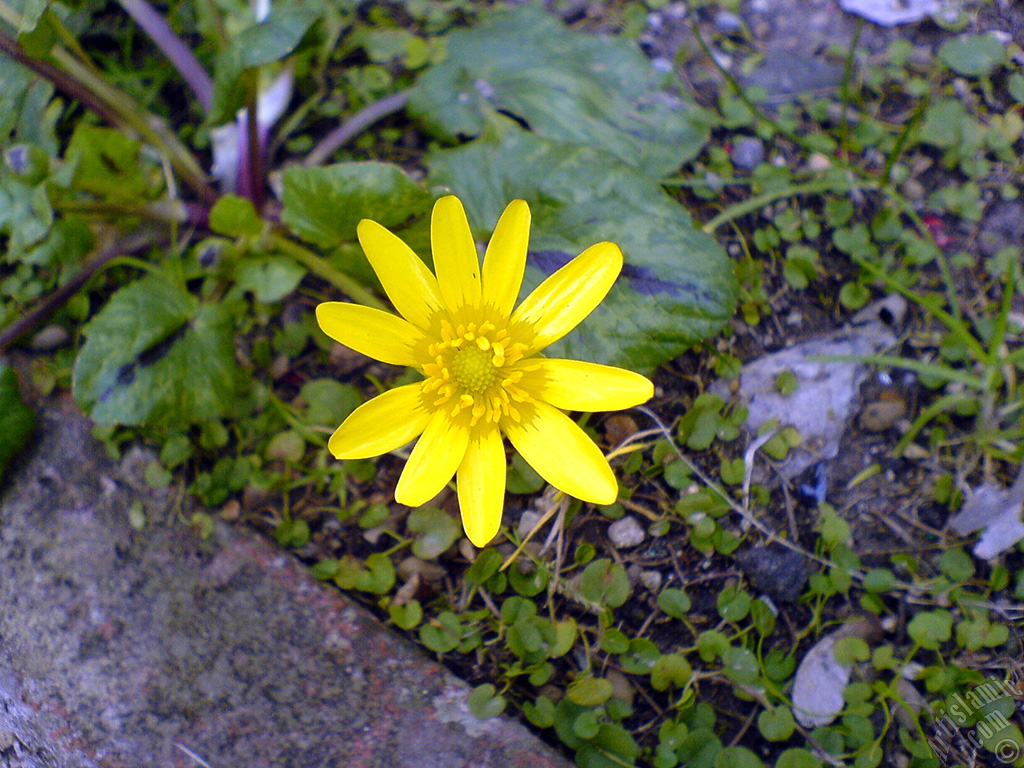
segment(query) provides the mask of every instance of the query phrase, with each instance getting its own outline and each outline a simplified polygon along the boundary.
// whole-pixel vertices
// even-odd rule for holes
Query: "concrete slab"
[[[0,508],[0,766],[15,768],[171,767],[254,768],[261,766],[304,768],[567,768],[568,762],[511,719],[475,720],[466,706],[468,687],[345,596],[314,581],[297,561],[250,532],[221,525],[206,542],[180,522],[182,499],[147,488],[129,466],[115,464],[91,437],[91,424],[66,397],[49,401],[41,413],[35,445],[10,469]],[[128,511],[141,503],[150,522],[142,532],[131,529]]]

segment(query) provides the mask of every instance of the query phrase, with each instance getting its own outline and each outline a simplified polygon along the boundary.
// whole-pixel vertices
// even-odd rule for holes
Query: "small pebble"
[[[880,432],[884,431],[892,426],[906,415],[906,403],[897,395],[888,397],[882,397],[865,405],[860,415],[860,424],[863,429],[870,432]]]
[[[732,163],[742,169],[749,170],[753,169],[765,159],[765,150],[763,142],[759,139],[755,137],[745,137],[738,140],[735,145],[731,154]]]
[[[808,579],[807,565],[802,555],[778,545],[755,546],[737,554],[737,563],[756,588],[778,602],[790,602],[798,598]]]
[[[639,575],[639,579],[646,589],[653,593],[657,594],[660,590],[663,579],[662,572],[655,570],[642,570]]]
[[[743,23],[738,15],[724,10],[715,15],[714,22],[715,28],[719,33],[728,35],[740,32],[743,28]]]
[[[645,533],[643,529],[636,519],[630,516],[626,516],[611,524],[608,529],[608,536],[614,546],[618,548],[627,548],[634,547],[642,543],[645,537]]]
[[[222,508],[220,514],[222,518],[228,521],[236,521],[240,516],[241,510],[241,506],[238,500],[234,499],[230,499]]]
[[[909,178],[900,185],[904,194],[910,201],[920,201],[924,199],[926,195],[926,191],[923,185],[917,180],[913,178]]]
[[[276,356],[271,365],[270,370],[271,376],[275,381],[280,379],[287,374],[290,369],[291,363],[290,358],[283,353]]]
[[[821,171],[830,168],[832,164],[829,158],[820,152],[814,152],[808,160],[808,169],[815,171]]]
[[[35,351],[52,351],[66,344],[70,338],[70,335],[66,329],[58,325],[49,325],[37,332],[31,339],[28,346]]]

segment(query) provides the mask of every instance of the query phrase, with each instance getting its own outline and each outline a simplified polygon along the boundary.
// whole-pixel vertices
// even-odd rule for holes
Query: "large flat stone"
[[[181,521],[181,498],[147,488],[129,467],[112,462],[91,436],[91,424],[67,398],[48,401],[41,414],[36,441],[22,460],[10,467],[0,510],[0,767],[50,768],[130,767],[299,768],[462,768],[561,768],[569,763],[508,718],[476,721],[466,706],[467,686],[343,595],[314,581],[300,563],[250,532],[219,525],[214,536],[204,541]],[[128,510],[141,502],[149,523],[141,532],[131,529]]]

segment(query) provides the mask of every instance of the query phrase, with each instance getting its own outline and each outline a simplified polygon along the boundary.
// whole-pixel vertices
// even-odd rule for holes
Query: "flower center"
[[[481,394],[492,385],[497,377],[497,370],[492,363],[492,354],[481,349],[474,345],[456,352],[453,358],[451,369],[456,381],[466,390],[474,394]]]
[[[531,396],[517,385],[523,377],[522,370],[510,370],[511,366],[521,359],[529,345],[512,340],[507,329],[497,327],[495,323],[487,321],[454,324],[443,320],[440,327],[440,339],[429,345],[427,352],[432,362],[424,363],[423,370],[427,377],[423,384],[423,394],[435,394],[432,403],[435,407],[450,409],[450,415],[453,419],[468,411],[469,426],[474,426],[481,420],[496,424],[503,416],[518,422],[521,418],[516,404],[531,401]]]

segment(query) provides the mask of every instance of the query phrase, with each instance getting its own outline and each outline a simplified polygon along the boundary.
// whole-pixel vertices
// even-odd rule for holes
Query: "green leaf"
[[[923,611],[915,615],[907,625],[907,633],[915,643],[928,650],[937,650],[941,644],[949,640],[952,635],[953,620],[952,615],[947,611],[942,609],[933,611]]]
[[[117,291],[85,328],[86,340],[73,369],[73,393],[78,404],[99,424],[173,426],[210,420],[234,413],[248,400],[249,386],[235,362],[234,319],[227,305],[201,304],[181,285],[156,272]]]
[[[261,234],[263,229],[263,223],[250,200],[234,195],[226,195],[218,200],[209,213],[209,223],[210,229],[217,233],[232,237],[248,236],[255,237]]]
[[[446,653],[456,648],[460,641],[463,629],[457,617],[449,611],[444,611],[436,619],[420,627],[420,640],[429,649],[438,653]]]
[[[781,753],[775,763],[775,768],[822,768],[823,764],[822,760],[808,750],[801,748],[790,748]]]
[[[689,681],[692,675],[692,667],[684,655],[676,653],[663,654],[655,664],[651,672],[651,685],[655,690],[664,691],[672,684],[681,689]]]
[[[35,425],[36,417],[34,411],[24,404],[19,394],[17,378],[14,369],[0,361],[0,478],[1,480],[8,464],[11,460],[22,448],[32,433]]]
[[[939,59],[957,74],[972,77],[986,77],[998,66],[1004,62],[1006,55],[1005,45],[989,34],[978,35],[966,35],[946,41],[940,48],[938,52]]]
[[[734,682],[745,685],[750,685],[755,683],[758,677],[759,669],[757,659],[751,651],[746,648],[730,646],[722,652],[722,659],[725,675]]]
[[[619,607],[626,601],[630,593],[630,586],[628,577],[624,568],[620,565],[606,558],[602,558],[591,562],[584,571],[580,580],[580,593],[587,601],[611,608]]]
[[[1015,71],[1007,80],[1007,90],[1016,103],[1024,103],[1024,74]]]
[[[755,755],[752,751],[744,747],[736,746],[730,746],[723,749],[717,756],[714,764],[716,768],[764,768],[764,764],[762,760]]]
[[[40,20],[50,4],[51,0],[25,0],[21,8],[21,21],[18,31],[19,37],[24,34],[29,33],[35,30]]]
[[[396,165],[369,161],[341,163],[320,168],[290,168],[283,173],[283,208],[281,219],[296,235],[322,248],[330,248],[356,239],[356,226],[361,219],[370,218],[386,227],[393,227],[427,210],[431,198]]]
[[[111,200],[135,204],[152,197],[160,188],[159,176],[149,176],[147,170],[156,168],[150,161],[140,162],[141,143],[128,137],[119,130],[80,123],[73,134],[68,147],[67,156],[76,158],[75,187]]]
[[[577,768],[620,768],[633,765],[641,750],[628,730],[619,724],[612,722],[601,722],[596,734],[586,743],[580,746],[576,756]]]
[[[373,553],[368,556],[364,563],[364,569],[356,577],[354,585],[356,589],[382,595],[387,593],[393,588],[396,578],[395,569],[389,557],[383,553]]]
[[[585,675],[576,678],[567,690],[568,699],[579,706],[598,706],[610,699],[614,691],[613,685],[609,680]]]
[[[874,568],[867,571],[862,582],[863,588],[869,592],[878,593],[886,592],[894,587],[896,583],[896,579],[894,573],[890,570],[886,568]]]
[[[407,603],[399,604],[392,603],[388,607],[389,616],[396,626],[404,630],[411,630],[419,624],[423,616],[422,606],[417,600],[413,599]]]
[[[283,521],[275,528],[275,540],[282,546],[302,547],[308,542],[310,535],[310,529],[307,521],[300,519],[288,519]]]
[[[795,729],[795,722],[789,708],[782,706],[764,710],[758,715],[758,728],[762,735],[770,741],[786,741],[792,734]]]
[[[268,303],[279,301],[293,292],[306,274],[306,268],[287,258],[281,257],[246,257],[236,263],[234,273],[236,282],[243,290],[250,291],[259,302]]]
[[[409,110],[440,136],[451,141],[484,133],[488,121],[498,110],[524,122],[537,136],[563,143],[605,150],[629,165],[655,177],[671,173],[698,153],[708,137],[708,122],[697,107],[674,94],[659,90],[666,78],[655,70],[643,55],[619,38],[568,32],[554,16],[526,4],[520,9],[491,13],[473,29],[451,33],[447,39],[447,60],[422,74],[410,96]]]
[[[56,156],[58,149],[58,144],[54,131],[54,123],[61,113],[51,115],[47,112],[54,89],[50,83],[38,77],[27,68],[6,57],[0,57],[0,136],[39,146],[49,155]]]
[[[926,111],[920,134],[921,141],[943,149],[948,149],[960,143],[963,132],[963,126],[970,121],[965,106],[957,99],[949,98],[939,100],[929,105]]]
[[[418,535],[412,545],[413,555],[425,560],[434,559],[451,547],[459,537],[462,531],[460,522],[442,510],[426,507],[421,507],[410,512],[407,522],[408,529]]]
[[[658,596],[657,601],[658,607],[668,615],[678,619],[685,619],[691,607],[691,600],[684,590],[676,588],[665,588]]]
[[[867,644],[862,638],[854,636],[840,638],[836,641],[834,647],[833,654],[837,662],[843,665],[851,665],[857,662],[867,661],[871,656],[871,652]]]
[[[264,20],[243,30],[230,41],[227,48],[219,55],[215,66],[214,89],[211,107],[207,119],[210,125],[219,125],[234,119],[235,113],[244,105],[247,96],[245,70],[261,66],[284,58],[293,52],[317,18],[317,13],[307,7],[273,7]]]
[[[939,570],[955,582],[965,582],[975,574],[975,567],[972,559],[961,547],[955,547],[945,551],[941,556],[938,563]]]
[[[504,697],[497,694],[495,686],[489,683],[476,686],[470,693],[467,699],[468,708],[475,717],[482,720],[498,716],[504,709],[507,703]]]
[[[539,728],[548,728],[553,726],[555,722],[555,707],[553,702],[546,696],[542,695],[537,697],[536,702],[524,701],[522,705],[523,712],[529,722]]]
[[[718,611],[724,620],[733,623],[740,621],[749,613],[751,601],[749,594],[744,590],[737,587],[727,586],[719,594],[717,600]]]
[[[362,392],[354,385],[341,383],[331,378],[318,378],[306,382],[300,390],[300,396],[307,405],[306,418],[310,424],[328,426],[333,428],[341,424],[364,400]]]
[[[712,768],[715,764],[715,759],[722,751],[722,744],[719,738],[709,729],[692,730],[683,740],[678,750],[678,755],[682,764],[690,768]]]
[[[656,645],[647,638],[635,638],[629,641],[628,650],[618,658],[623,671],[634,674],[647,674],[651,672],[660,657],[660,652]]]
[[[7,235],[5,260],[27,260],[30,250],[40,250],[54,227],[54,217],[53,210],[45,190],[45,181],[31,187],[17,179],[0,177],[0,235]]]
[[[620,245],[627,265],[606,299],[577,330],[550,348],[550,354],[647,371],[685,351],[691,345],[718,332],[732,315],[739,294],[732,264],[718,242],[695,226],[683,208],[655,183],[602,151],[553,143],[515,128],[509,128],[501,138],[476,141],[458,149],[436,152],[427,159],[432,182],[450,187],[464,202],[478,234],[487,234],[510,199],[521,198],[530,203],[533,216],[530,255],[522,298],[552,272],[591,245],[607,239]]]

